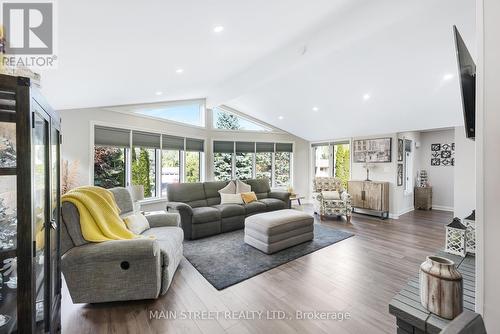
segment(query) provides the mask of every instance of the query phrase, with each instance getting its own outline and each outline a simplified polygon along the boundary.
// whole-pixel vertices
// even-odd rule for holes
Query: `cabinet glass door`
[[[17,185],[16,170],[16,145],[16,127],[15,123],[9,122],[0,122],[0,333],[10,333],[16,331],[17,327],[17,220],[17,198],[16,189]]]
[[[60,167],[59,163],[60,147],[60,132],[55,128],[51,126],[51,132],[50,173],[51,200],[50,211],[51,217],[50,221],[49,238],[50,241],[49,254],[50,267],[49,272],[50,277],[49,298],[51,304],[50,307],[50,321],[51,333],[57,329],[53,328],[59,325],[55,323],[56,319],[54,318],[58,313],[61,284],[59,273],[60,269],[58,264],[58,260],[60,251],[60,238],[58,226],[60,225],[60,194],[59,190],[60,176]]]
[[[47,314],[46,301],[46,288],[45,283],[47,279],[45,276],[46,268],[46,251],[47,235],[46,230],[48,214],[47,212],[48,204],[48,170],[48,121],[35,111],[34,116],[33,145],[33,203],[35,250],[34,268],[35,278],[35,305],[36,313],[35,318],[37,331],[42,332],[46,330],[45,326]]]

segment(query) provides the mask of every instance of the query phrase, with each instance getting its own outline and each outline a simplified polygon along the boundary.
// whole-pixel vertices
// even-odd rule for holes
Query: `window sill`
[[[165,198],[157,197],[152,197],[154,198],[149,198],[142,200],[138,201],[139,206],[140,205],[147,204],[151,204],[165,202],[169,201]]]

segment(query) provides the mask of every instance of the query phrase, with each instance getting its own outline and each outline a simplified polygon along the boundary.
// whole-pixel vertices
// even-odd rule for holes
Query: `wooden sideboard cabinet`
[[[352,198],[352,205],[353,209],[360,209],[373,211],[379,213],[380,217],[384,219],[389,217],[389,182],[365,181],[348,181],[348,192]]]
[[[432,187],[415,187],[414,190],[414,203],[415,209],[426,210],[432,210]]]

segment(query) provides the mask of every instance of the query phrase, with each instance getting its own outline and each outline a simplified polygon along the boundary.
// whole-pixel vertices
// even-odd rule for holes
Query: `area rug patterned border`
[[[221,290],[245,280],[276,267],[353,236],[354,234],[342,231],[320,224],[314,224],[314,240],[268,255],[244,243],[244,230],[239,230],[197,240],[184,241],[184,256],[217,290]]]

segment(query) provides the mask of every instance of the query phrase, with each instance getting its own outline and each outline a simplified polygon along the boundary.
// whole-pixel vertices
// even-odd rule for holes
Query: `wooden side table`
[[[414,190],[414,205],[415,209],[426,210],[432,210],[432,187],[415,187]]]
[[[298,205],[301,205],[301,200],[306,198],[304,197],[306,196],[293,195],[295,196],[290,196],[289,201],[290,202],[289,205],[291,207],[293,201],[296,200],[298,203]]]

